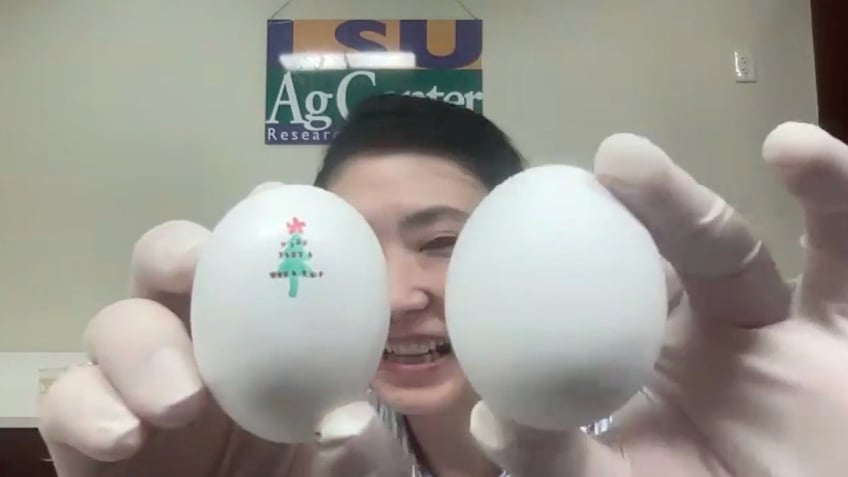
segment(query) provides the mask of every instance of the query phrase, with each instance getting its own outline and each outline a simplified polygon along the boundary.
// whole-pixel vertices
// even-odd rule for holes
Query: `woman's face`
[[[487,193],[483,184],[455,163],[436,156],[408,153],[362,156],[350,161],[339,170],[328,188],[352,204],[368,221],[379,239],[387,261],[391,304],[391,322],[389,336],[378,373],[371,385],[386,403],[404,414],[427,414],[441,411],[472,392],[451,350],[445,322],[444,299],[446,271],[455,241],[468,216]]]

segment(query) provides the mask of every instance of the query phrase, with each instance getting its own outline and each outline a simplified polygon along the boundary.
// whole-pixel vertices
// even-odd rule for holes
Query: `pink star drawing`
[[[288,228],[288,232],[290,235],[299,234],[303,234],[303,229],[306,224],[302,222],[296,217],[294,217],[291,222],[289,222],[286,224]]]

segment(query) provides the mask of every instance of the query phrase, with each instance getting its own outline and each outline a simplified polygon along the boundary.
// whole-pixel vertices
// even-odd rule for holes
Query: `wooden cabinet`
[[[19,429],[0,429],[0,477],[57,477],[45,445],[37,429],[27,428]]]

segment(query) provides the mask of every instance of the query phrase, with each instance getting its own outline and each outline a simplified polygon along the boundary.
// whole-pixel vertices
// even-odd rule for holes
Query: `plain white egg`
[[[667,313],[665,279],[661,258],[649,232],[589,172],[570,166],[555,165],[530,168],[504,182],[480,203],[460,233],[449,267],[446,288],[447,325],[453,349],[472,386],[495,414],[538,429],[574,429],[610,415],[643,387],[653,367],[661,345]]]
[[[330,192],[310,186],[290,185],[257,192],[232,208],[215,228],[210,241],[203,250],[196,271],[192,298],[191,323],[195,354],[202,377],[222,409],[247,431],[270,441],[293,443],[311,441],[323,418],[334,409],[367,398],[367,388],[378,367],[387,338],[390,315],[385,260],[379,242],[367,222],[352,206]]]

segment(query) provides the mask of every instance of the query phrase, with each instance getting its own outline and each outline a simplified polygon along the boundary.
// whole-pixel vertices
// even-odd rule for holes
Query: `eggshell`
[[[538,429],[558,430],[576,428],[608,416],[638,391],[650,374],[661,346],[667,311],[665,279],[660,255],[648,231],[587,170],[561,165],[533,167],[505,181],[480,203],[462,230],[449,265],[446,288],[447,325],[455,354],[473,386],[495,414]]]
[[[290,443],[312,441],[324,417],[337,408],[366,398],[368,383],[375,376],[387,337],[390,316],[385,260],[379,242],[363,217],[344,200],[325,190],[309,186],[291,185],[261,191],[239,203],[218,223],[197,264],[192,297],[191,324],[195,354],[201,375],[220,407],[247,431],[270,441]]]

